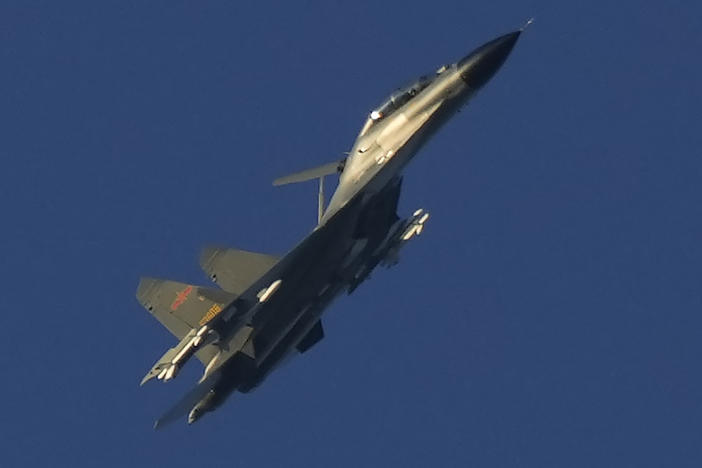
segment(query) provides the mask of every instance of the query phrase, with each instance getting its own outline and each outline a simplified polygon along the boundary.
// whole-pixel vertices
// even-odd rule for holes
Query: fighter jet
[[[346,158],[275,180],[274,185],[319,180],[318,223],[314,230],[283,257],[220,247],[205,247],[200,260],[202,268],[221,289],[205,287],[151,278],[142,278],[137,291],[138,301],[181,341],[157,360],[141,382],[154,379],[171,381],[193,355],[204,364],[204,373],[196,387],[156,422],[156,427],[188,415],[188,424],[217,408],[234,392],[247,393],[256,388],[286,358],[308,351],[324,337],[321,316],[332,300],[343,292],[352,293],[378,265],[394,265],[407,242],[422,233],[430,214],[420,208],[404,219],[396,213],[402,182],[402,170],[436,131],[491,79],[507,58],[524,28],[486,43],[455,63],[443,66],[393,93],[369,114]],[[339,174],[338,186],[326,208],[323,188],[325,176]]]

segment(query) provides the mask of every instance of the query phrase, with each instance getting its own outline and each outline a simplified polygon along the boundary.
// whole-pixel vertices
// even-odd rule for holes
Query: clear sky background
[[[702,467],[702,266],[701,59],[702,6],[693,1],[497,1],[361,2],[4,1],[0,6],[0,246],[0,309],[3,313],[0,466],[259,466]],[[141,274],[207,285],[197,263],[200,248],[211,243],[282,254],[310,231],[317,217],[315,184],[272,188],[276,176],[339,158],[348,151],[367,113],[392,90],[536,16],[498,76],[424,149],[406,173],[400,213],[423,207],[433,214],[423,235],[407,247],[397,268],[378,272],[350,297],[343,296],[325,315],[326,338],[309,353],[279,370],[253,395],[235,395],[224,407],[189,428],[184,422],[155,433],[152,421],[195,383],[201,371],[193,361],[173,383],[138,386],[141,377],[174,340],[134,299]]]

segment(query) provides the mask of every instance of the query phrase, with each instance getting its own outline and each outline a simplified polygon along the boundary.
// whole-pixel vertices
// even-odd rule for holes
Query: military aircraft
[[[156,428],[188,414],[188,424],[217,408],[235,391],[246,393],[254,389],[287,357],[308,351],[324,337],[321,314],[340,292],[353,292],[377,266],[397,264],[398,254],[408,241],[422,232],[429,214],[420,208],[404,219],[396,214],[402,181],[402,170],[429,138],[475,94],[501,67],[521,34],[523,28],[486,43],[455,63],[442,66],[433,74],[423,76],[408,86],[396,91],[370,113],[346,158],[278,179],[274,186],[319,179],[318,224],[314,230],[283,257],[219,247],[205,248],[200,259],[201,267],[221,289],[198,286],[151,278],[142,278],[137,291],[138,301],[180,341],[157,361],[142,380],[142,384],[153,378],[163,381],[172,380],[193,355],[206,367],[198,385],[156,422]],[[324,177],[339,173],[338,186],[326,208],[323,187]]]

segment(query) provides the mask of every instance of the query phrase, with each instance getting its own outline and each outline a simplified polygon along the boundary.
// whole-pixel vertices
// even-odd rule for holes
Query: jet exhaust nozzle
[[[471,89],[477,90],[487,83],[502,65],[510,53],[517,41],[521,33],[521,29],[499,37],[481,46],[459,61],[457,65],[460,74],[463,79]]]

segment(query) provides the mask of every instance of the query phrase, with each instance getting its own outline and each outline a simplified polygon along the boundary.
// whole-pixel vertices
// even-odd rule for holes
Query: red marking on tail
[[[187,299],[193,288],[192,286],[188,286],[183,290],[177,293],[177,295],[175,299],[171,305],[171,310],[176,311]]]

